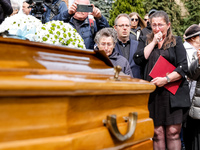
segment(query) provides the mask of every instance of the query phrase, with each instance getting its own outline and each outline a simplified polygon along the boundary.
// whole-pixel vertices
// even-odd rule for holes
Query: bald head
[[[84,20],[88,17],[88,12],[76,12],[74,16],[73,16],[75,19],[83,21]],[[90,1],[88,0],[75,0],[74,4],[75,3],[78,4],[89,5],[90,3]]]
[[[90,4],[90,1],[88,0],[77,0],[75,1],[79,4],[86,4],[86,5]]]

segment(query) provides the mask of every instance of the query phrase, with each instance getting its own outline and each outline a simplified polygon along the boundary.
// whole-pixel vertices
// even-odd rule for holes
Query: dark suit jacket
[[[140,66],[136,65],[133,59],[133,56],[137,49],[138,43],[138,41],[137,41],[130,39],[130,52],[129,59],[128,61],[131,68],[132,72],[134,78],[141,78],[140,75]],[[117,42],[115,47],[115,51],[119,53],[119,54],[123,56],[123,54],[120,48],[120,46],[118,42]]]

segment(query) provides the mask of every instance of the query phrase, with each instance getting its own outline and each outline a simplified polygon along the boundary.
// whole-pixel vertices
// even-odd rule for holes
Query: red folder
[[[162,56],[160,55],[156,63],[149,74],[152,78],[159,77],[164,77],[175,70],[176,67],[174,66],[169,62]],[[164,86],[165,88],[173,94],[175,95],[175,94],[179,87],[182,81],[183,80],[177,80],[179,81],[171,82],[169,83]]]

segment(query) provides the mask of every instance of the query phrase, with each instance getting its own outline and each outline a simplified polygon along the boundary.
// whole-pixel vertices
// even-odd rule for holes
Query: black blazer
[[[186,79],[186,75],[188,71],[187,59],[186,55],[186,51],[183,45],[181,37],[176,37],[176,46],[168,48],[170,58],[169,61],[171,63],[177,68],[173,71],[175,71],[181,75],[182,77],[182,82],[180,86],[175,95],[174,96],[171,92],[170,94],[170,97],[171,107],[190,107],[189,90],[188,83]],[[143,75],[143,79],[146,79],[147,75],[147,73],[148,59],[145,59],[144,54],[144,49],[146,45],[146,37],[142,37],[144,38],[140,38],[140,39],[137,51],[136,52],[133,57],[136,64],[141,66]]]
[[[134,78],[141,78],[140,73],[140,66],[136,65],[133,59],[133,56],[137,49],[138,43],[138,41],[130,39],[130,52],[129,59],[128,61],[131,68],[132,72]],[[122,50],[121,50],[118,42],[117,42],[115,47],[115,51],[119,53],[119,54],[123,56]]]

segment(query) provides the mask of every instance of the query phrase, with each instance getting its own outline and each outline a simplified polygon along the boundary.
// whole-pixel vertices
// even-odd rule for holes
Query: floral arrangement
[[[51,21],[44,24],[42,24],[40,20],[35,17],[31,15],[19,14],[17,14],[6,18],[0,26],[0,33],[5,32],[3,31],[8,31],[10,35],[15,35],[19,37],[24,37],[30,40],[31,41],[41,42],[46,43],[58,45],[64,45],[75,48],[80,48],[85,49],[85,45],[83,40],[82,38],[76,30],[69,24],[62,21]]]
[[[5,19],[0,26],[0,33],[5,32],[3,31],[7,31],[12,35],[23,36],[29,39],[29,40],[33,40],[30,38],[35,38],[30,35],[33,35],[36,30],[36,27],[41,26],[42,24],[40,20],[35,17],[31,15],[19,14],[17,14],[6,18]]]
[[[41,27],[37,28],[36,33],[39,42],[43,42],[58,45],[64,45],[75,48],[80,48],[85,49],[85,46],[84,42],[82,38],[79,34],[69,23],[65,23],[62,21],[51,21],[42,25]]]

